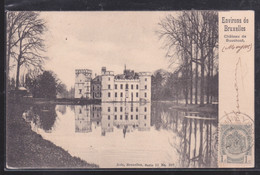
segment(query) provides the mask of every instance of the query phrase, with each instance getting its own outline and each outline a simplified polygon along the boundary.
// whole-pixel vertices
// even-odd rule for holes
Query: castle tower
[[[102,91],[102,100],[103,102],[108,101],[113,101],[114,99],[114,72],[112,71],[106,71],[106,68],[103,67],[102,70],[102,79],[101,77],[102,81],[101,85]]]
[[[151,73],[149,72],[141,72],[139,73],[140,87],[140,101],[145,101],[150,102],[151,100]]]
[[[92,70],[86,69],[76,69],[75,72],[75,98],[90,98],[91,96],[91,90],[90,85],[91,87]]]

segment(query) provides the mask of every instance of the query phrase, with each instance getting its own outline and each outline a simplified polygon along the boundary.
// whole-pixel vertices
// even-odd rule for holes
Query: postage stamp
[[[251,164],[253,160],[252,159],[252,147],[254,143],[253,140],[254,140],[253,135],[253,123],[249,122],[244,123],[240,122],[239,123],[240,119],[247,120],[248,116],[244,114],[232,112],[226,116],[231,123],[225,123],[220,125],[220,149],[221,147],[220,154],[220,162],[222,163],[233,164]],[[231,118],[236,118],[236,121],[232,123]]]

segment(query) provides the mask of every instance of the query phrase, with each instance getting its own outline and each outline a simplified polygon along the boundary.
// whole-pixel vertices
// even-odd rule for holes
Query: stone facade
[[[91,98],[91,85],[92,71],[88,69],[76,69],[75,72],[75,98]]]
[[[142,72],[133,74],[133,71],[125,71],[124,74],[120,75],[114,75],[114,71],[103,71],[101,77],[102,75],[102,102],[137,102],[141,101],[150,102],[151,100],[151,73],[147,72]],[[127,75],[127,73],[128,72],[131,74]]]
[[[96,76],[91,82],[91,95],[92,99],[101,99],[101,88],[102,90],[101,86],[101,82],[102,78],[101,80],[102,77],[100,76]]]
[[[92,71],[87,69],[77,69],[76,71],[75,94],[75,98],[85,98],[100,99],[104,102],[151,102],[151,72],[143,72],[135,73],[134,71],[125,69],[123,74],[115,75],[113,71],[107,71],[105,67],[102,67],[101,71],[101,75],[97,76],[92,80],[91,79]]]

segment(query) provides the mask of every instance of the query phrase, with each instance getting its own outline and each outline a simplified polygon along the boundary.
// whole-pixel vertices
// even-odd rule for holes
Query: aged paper
[[[10,11],[6,13],[6,60],[7,84],[6,133],[6,168],[12,169],[81,168],[85,169],[112,168],[243,168],[254,167],[254,45],[254,11],[200,11],[144,11],[78,12],[46,12]]]
[[[225,12],[219,12],[219,72],[219,152],[218,163],[219,167],[254,167],[254,49],[254,11],[227,11]]]

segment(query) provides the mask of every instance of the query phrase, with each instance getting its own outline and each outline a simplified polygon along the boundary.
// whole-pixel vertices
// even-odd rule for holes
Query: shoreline
[[[9,99],[11,104],[19,103],[19,102],[28,105],[32,105],[37,104],[35,105],[46,104],[67,105],[82,105],[101,104],[102,102],[102,101],[98,99],[71,99],[59,98],[55,99],[35,98],[30,98],[22,97],[17,101],[15,103],[13,99]],[[166,100],[152,100],[152,101],[148,103],[162,103],[171,104],[171,109],[181,110],[189,112],[189,111],[200,112],[213,113],[217,113],[218,111],[218,104],[205,104],[201,107],[200,104],[188,104],[178,103],[177,105],[176,101]],[[103,102],[104,103],[143,103],[141,102]]]
[[[38,134],[32,131],[29,124],[22,118],[22,114],[24,110],[21,106],[14,104],[9,104],[8,108],[9,116],[7,113],[6,120],[6,145],[9,145],[6,148],[6,168],[11,170],[14,169],[34,169],[38,168],[42,169],[53,168],[57,169],[58,168],[98,168],[98,165],[88,163],[80,158],[72,156],[66,151],[62,148],[56,145],[49,141],[44,139]],[[14,106],[19,112],[14,114],[13,110]]]
[[[154,103],[165,103],[170,105],[169,108],[172,109],[181,110],[186,112],[190,112],[190,111],[194,112],[198,112],[213,113],[218,113],[218,105],[216,104],[205,104],[202,106],[199,105],[201,104],[186,104],[178,103],[178,104],[174,101],[151,101]]]

